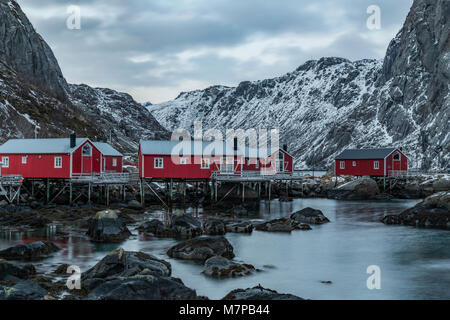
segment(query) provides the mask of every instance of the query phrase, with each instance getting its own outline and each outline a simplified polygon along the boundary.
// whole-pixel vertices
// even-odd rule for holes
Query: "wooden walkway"
[[[301,181],[307,174],[301,172],[285,173],[281,172],[265,171],[256,171],[234,172],[228,172],[214,171],[211,176],[211,180],[215,181],[224,182],[259,182],[282,181]]]

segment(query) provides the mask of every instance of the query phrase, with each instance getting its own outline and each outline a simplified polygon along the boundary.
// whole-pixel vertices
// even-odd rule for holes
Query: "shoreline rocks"
[[[450,191],[440,192],[428,197],[413,207],[404,211],[398,215],[388,215],[382,218],[381,222],[388,225],[402,225],[419,227],[434,228],[448,230],[450,230]]]
[[[294,230],[302,230],[304,231],[311,230],[311,227],[309,225],[298,222],[289,218],[280,218],[282,219],[277,219],[265,222],[255,225],[255,229],[259,231],[276,232],[291,232]]]
[[[61,249],[53,243],[49,242],[37,241],[39,242],[35,242],[27,244],[22,244],[0,251],[0,258],[7,260],[28,261],[34,261],[43,259],[48,257]]]
[[[132,234],[128,229],[119,215],[119,211],[111,210],[105,210],[97,213],[94,218],[89,219],[88,223],[89,225],[88,229],[87,234],[93,242],[104,242],[108,243],[121,242],[127,239]]]
[[[294,213],[290,216],[291,219],[301,223],[319,224],[323,224],[331,221],[324,215],[322,211],[308,207],[306,208],[301,210]]]
[[[346,183],[336,188],[329,190],[327,194],[328,198],[338,200],[367,200],[376,199],[380,192],[378,185],[376,181],[368,177],[364,177]]]
[[[274,290],[264,288],[260,285],[252,288],[242,289],[237,289],[232,291],[225,296],[222,300],[304,300],[304,299],[294,295],[290,294],[281,294]]]
[[[213,256],[205,261],[204,269],[202,273],[208,276],[217,278],[236,277],[240,277],[252,274],[256,271],[255,266],[248,264],[241,264],[230,260],[224,257],[220,256]]]
[[[170,248],[167,252],[169,257],[178,259],[199,261],[203,262],[214,256],[222,256],[229,259],[233,259],[234,257],[233,247],[224,236],[201,236],[196,238],[185,241]]]

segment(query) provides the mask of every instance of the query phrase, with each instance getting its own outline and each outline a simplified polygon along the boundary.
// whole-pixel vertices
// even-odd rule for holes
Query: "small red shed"
[[[284,150],[281,149],[271,154],[263,150],[251,149],[247,147],[237,146],[237,143],[218,141],[211,142],[201,141],[141,141],[139,147],[139,177],[144,178],[191,179],[211,179],[213,172],[220,172],[221,174],[238,175],[245,172],[254,171],[273,171],[277,173],[292,174],[293,168],[293,157]]]
[[[378,149],[348,149],[335,158],[335,171],[336,175],[370,176],[388,176],[397,171],[408,171],[408,159],[400,149],[396,148],[380,148]]]
[[[87,138],[77,138],[73,134],[70,138],[46,139],[13,139],[8,141],[0,147],[0,160],[2,164],[1,175],[20,175],[26,178],[36,178],[68,179],[74,177],[93,175],[99,175],[104,172],[122,172],[122,155],[108,144],[104,143],[93,142]]]

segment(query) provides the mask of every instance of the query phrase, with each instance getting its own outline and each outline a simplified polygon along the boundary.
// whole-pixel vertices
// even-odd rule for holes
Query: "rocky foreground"
[[[410,209],[408,209],[398,215],[391,215],[385,216],[382,220],[383,223],[390,225],[402,225],[418,227],[434,228],[450,230],[450,192],[447,191],[434,194]]]

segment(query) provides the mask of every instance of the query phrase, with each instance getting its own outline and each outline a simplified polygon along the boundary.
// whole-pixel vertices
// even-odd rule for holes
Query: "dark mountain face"
[[[35,137],[36,127],[39,137],[66,137],[73,129],[81,136],[87,136],[95,139],[112,137],[113,144],[123,152],[136,152],[139,139],[144,138],[160,139],[168,137],[168,133],[143,106],[134,101],[129,95],[108,89],[92,88],[85,85],[69,85],[63,76],[57,61],[48,45],[35,30],[16,2],[7,0],[0,0],[0,144],[11,138]]]
[[[244,82],[235,88],[216,86],[205,90],[183,93],[173,101],[148,107],[157,120],[168,129],[191,128],[193,120],[202,120],[204,128],[237,129],[279,128],[284,142],[288,142],[289,148],[298,160],[297,166],[327,166],[344,148],[399,146],[409,155],[411,166],[438,167],[444,168],[450,165],[450,96],[449,92],[450,64],[449,35],[450,0],[416,0],[413,5],[402,29],[389,46],[384,61],[365,60],[352,62],[341,58],[323,58],[317,61],[308,61],[293,72],[277,78],[251,82]],[[442,146],[440,157],[433,151]]]

